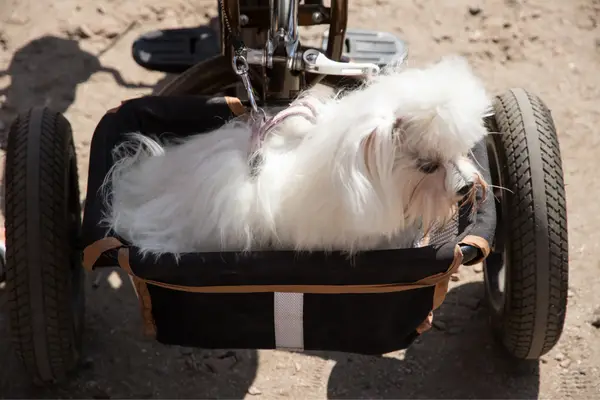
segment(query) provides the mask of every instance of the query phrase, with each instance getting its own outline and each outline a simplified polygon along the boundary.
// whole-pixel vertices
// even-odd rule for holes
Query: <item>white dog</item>
[[[385,72],[373,78],[364,87],[341,96],[324,97],[309,91],[258,131],[253,123],[236,120],[215,131],[164,146],[138,133],[116,151],[117,162],[109,175],[107,224],[116,233],[145,252],[154,254],[217,251],[245,251],[271,249],[294,249],[299,251],[340,250],[350,253],[389,246],[412,246],[428,228],[448,220],[455,213],[457,202],[484,183],[476,168],[466,156],[471,148],[487,134],[483,118],[491,103],[482,83],[474,76],[465,59],[452,56],[426,68]],[[252,136],[253,144],[249,164],[249,143]]]

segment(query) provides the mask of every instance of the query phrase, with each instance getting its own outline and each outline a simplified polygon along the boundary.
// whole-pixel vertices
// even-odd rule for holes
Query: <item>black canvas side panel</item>
[[[493,243],[496,227],[496,216],[495,199],[491,190],[489,190],[487,197],[484,201],[480,193],[476,199],[482,202],[478,208],[475,216],[471,221],[470,227],[466,230],[466,234],[479,236],[487,240],[490,245]],[[478,168],[484,179],[488,184],[492,184],[489,162],[485,140],[483,140],[473,148],[472,153],[478,164]]]
[[[396,293],[357,295],[304,295],[304,345],[306,351],[338,351],[361,354],[381,354],[407,348],[418,335],[415,329],[425,320],[432,307],[433,287]],[[157,287],[148,286],[152,301],[152,307],[157,329],[157,340],[164,344],[213,349],[239,348],[271,349],[275,348],[273,294],[198,294],[173,291]]]
[[[152,301],[152,310],[157,330],[156,339],[163,344],[178,345],[182,346],[219,349],[228,348],[247,348],[270,349],[275,347],[274,318],[274,301],[272,293],[250,294],[200,294],[174,291],[154,286],[148,285]]]
[[[418,335],[415,330],[425,320],[432,308],[434,287],[394,293],[380,294],[324,295],[305,294],[304,299],[304,344],[306,350],[323,350],[367,354],[381,354],[407,348]]]
[[[496,227],[496,216],[495,199],[491,190],[488,190],[487,197],[484,201],[482,191],[478,191],[476,199],[479,203],[475,214],[473,214],[471,206],[464,206],[459,210],[458,227],[459,234],[456,240],[451,243],[447,243],[441,246],[438,252],[438,258],[442,258],[446,257],[454,251],[454,246],[467,235],[474,235],[484,238],[491,246],[494,239]],[[475,160],[475,164],[484,179],[488,184],[492,184],[489,162],[485,138],[475,145],[471,151],[471,159]]]

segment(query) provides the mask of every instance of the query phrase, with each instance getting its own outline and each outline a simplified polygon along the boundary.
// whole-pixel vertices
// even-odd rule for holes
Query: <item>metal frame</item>
[[[160,91],[158,95],[215,94],[239,83],[239,78],[232,69],[233,50],[228,29],[228,25],[233,33],[241,36],[245,28],[256,28],[269,29],[268,40],[272,43],[263,43],[269,67],[253,66],[250,71],[250,80],[255,88],[261,88],[259,102],[283,100],[295,97],[298,91],[322,81],[327,82],[326,76],[294,71],[290,67],[295,51],[300,48],[297,33],[298,27],[304,25],[329,24],[329,33],[326,54],[329,59],[339,61],[342,55],[348,16],[348,0],[332,0],[329,8],[313,3],[299,5],[299,0],[270,0],[270,7],[251,7],[243,10],[243,27],[240,22],[241,18],[240,0],[222,0],[227,22],[224,15],[220,14],[221,55],[200,63],[176,77]],[[283,40],[277,38],[277,32],[273,32],[272,27],[283,28]],[[332,77],[331,82],[340,83],[339,77]],[[350,78],[345,81],[351,83],[355,80]]]

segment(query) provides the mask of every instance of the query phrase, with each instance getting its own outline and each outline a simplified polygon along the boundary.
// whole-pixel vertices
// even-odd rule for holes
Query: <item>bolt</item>
[[[317,61],[316,60],[317,56],[315,53],[309,53],[305,55],[305,57],[306,61],[311,62]]]
[[[312,15],[312,21],[316,24],[320,24],[323,20],[323,15],[321,12],[317,11],[315,11]]]
[[[249,22],[249,17],[247,15],[243,14],[241,14],[240,17],[239,22],[240,20],[240,25],[243,26],[247,25]]]

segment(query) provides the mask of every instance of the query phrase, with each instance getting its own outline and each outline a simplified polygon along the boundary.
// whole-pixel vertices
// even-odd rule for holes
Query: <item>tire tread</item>
[[[500,335],[502,342],[509,352],[519,358],[538,358],[554,347],[562,334],[567,304],[568,278],[568,245],[566,213],[566,200],[560,149],[555,127],[549,110],[538,97],[525,91],[529,108],[520,103],[516,91],[522,89],[515,89],[497,97],[495,102],[496,120],[499,132],[497,141],[503,149],[505,157],[505,186],[510,191],[508,208],[509,242],[510,271],[508,297],[505,307]],[[540,300],[538,281],[542,275],[540,268],[548,268],[549,289],[547,298]],[[546,235],[549,244],[547,249],[549,264],[544,266],[537,256],[539,248],[545,241],[538,235]],[[536,129],[529,129],[524,122],[523,115],[531,109]],[[544,193],[535,193],[533,181],[543,180]],[[540,352],[532,347],[533,341],[542,339],[543,341]],[[539,143],[540,157],[536,157],[530,143]],[[539,333],[540,321],[535,320],[545,314],[544,331]],[[544,312],[539,312],[541,307],[545,308]],[[542,224],[537,223],[541,218]]]
[[[12,125],[8,138],[5,175],[6,194],[7,286],[12,340],[17,354],[36,383],[51,383],[63,379],[79,358],[78,339],[72,329],[74,317],[71,306],[71,283],[70,279],[73,250],[69,231],[67,186],[69,177],[65,175],[69,168],[76,168],[75,151],[70,124],[61,114],[43,108],[39,135],[31,136],[33,110],[19,116]],[[39,158],[33,166],[29,151],[30,146],[39,146]],[[40,240],[32,243],[29,229],[37,230]],[[30,198],[29,193],[33,185],[37,185],[38,198]],[[32,296],[33,287],[42,287],[42,293]],[[76,181],[75,188],[79,198],[78,185]],[[32,206],[37,212],[31,213]]]

